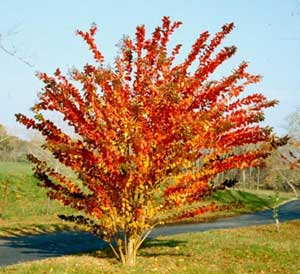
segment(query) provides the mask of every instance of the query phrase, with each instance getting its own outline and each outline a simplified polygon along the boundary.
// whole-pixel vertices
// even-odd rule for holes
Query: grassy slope
[[[299,259],[300,249],[300,220],[281,224],[281,229],[280,233],[276,232],[275,225],[269,225],[235,229],[219,230],[190,234],[184,234],[170,237],[161,237],[154,240],[146,242],[139,252],[138,262],[136,266],[131,268],[120,265],[110,254],[100,251],[94,253],[60,257],[34,262],[29,262],[0,269],[0,272],[4,274],[13,273],[17,274],[42,273],[79,273],[91,274],[102,273],[123,273],[121,274],[138,273],[181,273],[208,273],[212,274],[217,273],[227,274],[240,273],[300,273],[300,263]]]
[[[50,212],[47,213],[48,202],[46,196],[46,190],[37,186],[37,180],[32,175],[31,165],[24,163],[0,163],[0,236],[16,235],[28,233],[38,233],[72,228],[71,224],[60,221],[56,215],[71,212],[68,208],[64,207],[56,201],[51,201],[50,206]],[[273,202],[272,193],[265,192],[253,193],[236,190],[229,190],[214,194],[213,200],[221,204],[227,204],[236,201],[242,202],[243,207],[231,210],[206,214],[190,220],[186,220],[183,222],[207,221],[220,216],[230,216],[241,213],[255,211],[267,207],[271,207]],[[9,181],[9,193],[5,208],[3,206],[3,196],[5,188],[5,183]],[[282,200],[288,199],[292,194],[281,195]]]
[[[19,218],[22,219],[30,218],[30,216],[38,216],[45,215],[47,211],[47,205],[46,190],[37,186],[38,181],[33,177],[31,167],[29,164],[23,163],[0,163],[0,183],[1,191],[0,189],[1,211],[0,213],[2,218],[7,219]],[[6,181],[8,184],[8,197],[6,209],[3,211],[3,198]],[[53,213],[64,208],[59,204],[51,201],[50,209]]]
[[[9,163],[0,162],[0,236],[24,234],[25,233],[36,233],[46,231],[52,231],[70,228],[70,225],[64,223],[57,218],[57,213],[65,213],[69,212],[68,208],[64,207],[56,201],[50,201],[49,205],[46,195],[46,190],[37,186],[38,181],[33,176],[31,166],[25,163]],[[8,198],[4,204],[5,183],[8,182]]]

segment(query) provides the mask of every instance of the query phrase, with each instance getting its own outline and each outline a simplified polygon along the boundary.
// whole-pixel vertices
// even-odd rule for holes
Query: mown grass
[[[18,174],[31,175],[32,173],[32,167],[30,164],[21,162],[0,162],[0,173],[3,174]]]
[[[170,273],[174,274],[191,273],[211,274],[220,273],[224,274],[245,273],[278,273],[283,274],[300,273],[300,221],[294,221],[281,224],[280,234],[276,230],[275,225],[268,225],[253,227],[210,231],[201,233],[184,234],[166,237],[160,237],[146,242],[139,252],[137,265],[133,267],[122,266],[109,252],[99,251],[92,253],[61,257],[19,264],[0,269],[3,274],[13,273],[17,274],[42,273],[73,273],[77,274],[116,273],[128,274],[139,273]]]
[[[195,207],[214,202],[222,207],[222,205],[228,205],[228,209],[212,212],[208,212],[202,215],[178,221],[173,221],[166,223],[169,225],[183,223],[209,222],[221,217],[227,217],[234,216],[247,213],[252,213],[260,210],[269,209],[273,208],[274,204],[274,192],[261,190],[258,191],[250,190],[229,189],[227,190],[214,193],[212,197],[208,198],[207,201],[202,202],[198,203]],[[280,193],[279,198],[279,203],[289,200],[292,198],[294,198],[293,193]],[[179,210],[178,213],[179,213],[185,210],[190,207],[186,207]]]
[[[72,224],[61,221],[56,214],[67,214],[73,211],[66,207],[57,202],[48,200],[46,194],[46,189],[37,186],[38,182],[33,176],[32,168],[30,164],[24,163],[14,163],[0,162],[0,237],[27,234],[41,233],[74,228]],[[215,193],[213,197],[204,203],[209,203],[213,200],[219,204],[228,204],[236,202],[240,207],[234,207],[229,210],[204,214],[196,218],[183,220],[184,223],[210,221],[218,217],[231,216],[247,212],[251,212],[267,208],[271,208],[273,204],[273,193],[260,191],[258,192],[252,192],[237,190],[226,190],[226,191]],[[291,198],[293,194],[280,194],[281,201]]]
[[[52,215],[67,209],[59,203],[54,201],[50,201],[50,205],[46,195],[46,189],[37,186],[38,181],[33,175],[30,165],[25,163],[2,163],[0,165],[0,207],[0,217],[3,219],[23,219],[21,218],[27,219],[33,216]]]
[[[262,190],[246,190],[237,189],[233,190],[228,190],[220,192],[214,193],[212,199],[213,200],[223,204],[227,204],[236,203],[241,205],[235,209],[235,212],[245,213],[250,212],[254,212],[258,210],[264,209],[268,209],[273,208],[274,204],[274,191]],[[281,192],[279,195],[279,203],[281,203],[292,198],[294,198],[294,194],[290,192],[289,193],[285,192]]]
[[[45,189],[38,186],[38,180],[34,178],[31,165],[24,163],[18,163],[0,162],[0,236],[8,236],[46,232],[55,231],[65,229],[72,229],[73,226],[62,221],[57,217],[57,213],[66,214],[72,211],[70,209],[55,201],[48,200]]]

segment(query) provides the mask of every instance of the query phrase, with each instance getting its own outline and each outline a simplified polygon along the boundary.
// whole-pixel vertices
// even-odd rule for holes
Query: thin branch
[[[126,260],[124,256],[123,249],[122,251],[122,246],[118,244],[118,248],[120,256],[119,255],[119,259],[121,256],[121,260],[123,264],[124,262],[125,264]]]
[[[144,242],[151,232],[153,231],[154,227],[158,225],[159,223],[160,222],[156,223],[149,228],[149,230],[145,233],[143,237],[141,237],[141,239],[136,247],[136,250],[138,250],[143,242]]]
[[[0,140],[0,143],[10,138],[12,136],[8,136]]]
[[[120,260],[120,256],[119,255],[111,243],[109,243],[109,245],[111,248],[116,257]]]
[[[125,256],[128,257],[128,252],[127,248],[128,244],[127,237],[126,228],[125,226],[124,233],[124,237],[125,251]]]
[[[29,67],[32,68],[34,67],[34,65],[24,58],[18,55],[16,49],[15,49],[12,51],[8,49],[3,45],[2,40],[2,36],[0,33],[0,49],[1,49],[7,54],[15,58]]]
[[[280,174],[280,176],[282,176],[285,180],[285,181],[292,189],[297,199],[299,197],[298,193],[295,187],[292,183],[290,179],[289,179],[283,174],[282,170],[278,169],[277,169]]]

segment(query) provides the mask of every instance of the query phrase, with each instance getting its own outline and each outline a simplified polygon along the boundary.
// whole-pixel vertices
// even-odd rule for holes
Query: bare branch
[[[32,68],[35,66],[25,58],[19,55],[18,55],[17,51],[15,47],[13,47],[13,50],[9,50],[8,48],[3,45],[2,33],[1,35],[0,33],[0,49],[4,51],[7,54],[17,59],[18,60],[31,68]]]

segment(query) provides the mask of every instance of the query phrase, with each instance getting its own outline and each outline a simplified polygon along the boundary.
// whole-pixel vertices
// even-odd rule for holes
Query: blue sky
[[[228,73],[243,60],[250,61],[249,72],[263,75],[263,82],[251,88],[251,92],[261,92],[271,99],[278,99],[281,103],[275,108],[266,112],[266,123],[274,128],[276,133],[285,134],[286,116],[300,107],[300,0],[189,0],[161,0],[103,1],[99,0],[63,1],[52,0],[36,1],[30,0],[24,1],[0,0],[0,30],[3,45],[12,51],[14,46],[17,50],[17,54],[31,63],[35,66],[30,67],[0,50],[0,77],[1,81],[0,98],[0,122],[20,136],[23,128],[15,122],[14,114],[18,112],[29,114],[29,109],[36,100],[36,95],[42,85],[34,76],[35,71],[44,71],[51,74],[58,66],[65,72],[73,66],[80,68],[87,62],[91,61],[90,54],[82,40],[74,34],[76,29],[87,30],[93,21],[97,24],[99,29],[96,39],[108,63],[112,62],[118,50],[115,45],[119,42],[123,35],[134,35],[136,25],[145,24],[149,34],[165,14],[173,20],[183,21],[183,26],[174,34],[172,43],[180,42],[184,45],[181,58],[184,58],[192,43],[202,31],[207,30],[214,34],[224,23],[234,22],[236,27],[223,45],[237,45],[238,51],[234,58],[223,67],[223,72]]]

